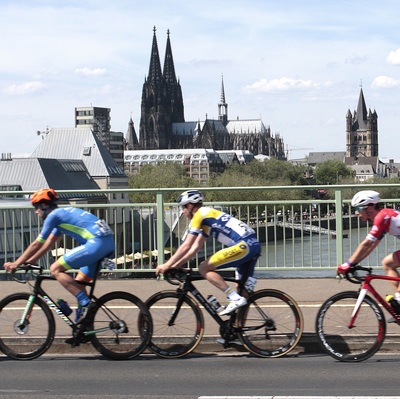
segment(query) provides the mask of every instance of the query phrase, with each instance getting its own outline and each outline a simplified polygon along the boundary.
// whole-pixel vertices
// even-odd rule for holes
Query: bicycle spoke
[[[160,357],[175,358],[184,356],[194,350],[200,342],[203,335],[204,323],[202,315],[198,307],[192,299],[186,296],[182,305],[176,314],[176,307],[178,300],[178,294],[174,291],[166,291],[154,295],[146,303],[150,310],[153,322],[153,335],[149,345],[149,349]]]
[[[21,325],[21,318],[28,304],[29,294],[21,293],[12,295],[3,299],[0,303],[0,349],[8,356],[14,359],[33,359],[38,357],[48,350],[53,340],[55,332],[54,318],[51,312],[47,306],[42,300],[37,298],[29,315],[23,325]]]
[[[141,300],[133,295],[125,292],[112,292],[98,299],[94,314],[92,327],[95,333],[91,338],[94,346],[103,354],[108,357],[115,359],[129,359],[137,356],[145,350],[151,337],[152,327],[151,318],[147,308]]]
[[[258,356],[265,357],[277,357],[285,355],[294,349],[301,337],[303,329],[303,318],[300,309],[293,299],[281,292],[274,290],[263,290],[257,292],[250,297],[249,301],[249,305],[239,310],[237,320],[237,326],[243,330],[239,333],[244,344],[250,351]]]
[[[367,296],[364,300],[360,307],[353,327],[349,329],[349,324],[358,296],[358,292],[350,291],[337,294],[326,301],[321,307],[317,314],[316,323],[317,336],[321,345],[329,355],[340,361],[355,362],[361,361],[370,357],[379,350],[385,337],[386,327],[383,314],[377,303]]]

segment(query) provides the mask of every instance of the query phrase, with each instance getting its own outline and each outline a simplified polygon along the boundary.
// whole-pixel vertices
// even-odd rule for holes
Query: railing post
[[[165,258],[164,249],[164,192],[156,192],[156,200],[157,218],[156,222],[157,232],[157,243],[158,257],[157,256],[158,265],[164,263],[164,256]]]
[[[335,189],[335,198],[336,220],[336,256],[337,264],[341,264],[343,261],[343,208],[342,189]]]

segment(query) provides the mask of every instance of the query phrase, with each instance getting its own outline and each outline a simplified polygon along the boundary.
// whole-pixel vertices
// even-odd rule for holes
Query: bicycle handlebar
[[[182,268],[172,268],[165,271],[163,275],[165,280],[169,283],[173,285],[180,285],[180,283],[185,282],[187,276],[190,272],[190,269]]]
[[[358,275],[358,271],[366,272],[369,276],[372,273],[373,269],[372,267],[364,267],[360,265],[354,265],[347,270],[344,275],[342,274],[338,274],[339,279],[340,278],[345,278],[350,282],[355,284],[359,284],[365,280],[365,275]]]
[[[43,267],[38,265],[28,264],[24,264],[19,266],[18,267],[10,272],[11,275],[13,280],[18,282],[21,283],[26,283],[26,280],[19,280],[15,275],[17,271],[24,271],[26,275],[29,272],[37,271],[41,275],[43,271]]]

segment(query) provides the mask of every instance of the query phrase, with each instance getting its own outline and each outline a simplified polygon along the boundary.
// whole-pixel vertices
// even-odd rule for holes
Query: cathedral
[[[224,81],[222,77],[220,102],[218,104],[218,119],[209,119],[194,121],[185,121],[184,114],[184,106],[181,85],[176,76],[169,31],[167,33],[167,40],[163,69],[161,66],[156,34],[156,29],[154,26],[149,70],[143,85],[141,103],[141,114],[138,140],[131,118],[126,136],[127,150],[178,149],[186,149],[207,148],[215,150],[247,150],[256,155],[261,154],[286,160],[283,140],[279,134],[272,135],[270,128],[265,126],[261,119],[242,119],[228,120],[228,105],[225,99]]]

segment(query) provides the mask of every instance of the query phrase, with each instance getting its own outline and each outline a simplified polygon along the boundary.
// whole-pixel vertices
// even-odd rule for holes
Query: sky
[[[131,116],[137,133],[139,133],[141,92],[148,72],[154,25],[156,32],[161,63],[163,67],[167,33],[169,29],[176,74],[182,88],[186,122],[217,118],[223,77],[229,119],[248,119],[261,118],[266,126],[270,126],[272,134],[282,136],[291,159],[300,158],[312,151],[346,151],[346,113],[356,109],[361,87],[364,93],[367,109],[376,110],[378,117],[379,157],[398,159],[397,141],[400,115],[400,16],[397,0],[308,0],[304,2],[296,0],[204,0],[200,1],[184,0],[113,0],[1,0],[0,5],[0,118],[1,134],[0,153],[11,153],[14,158],[32,153],[44,136],[36,134],[49,128],[74,127],[74,107],[96,106],[111,108],[111,130],[126,133]]]

